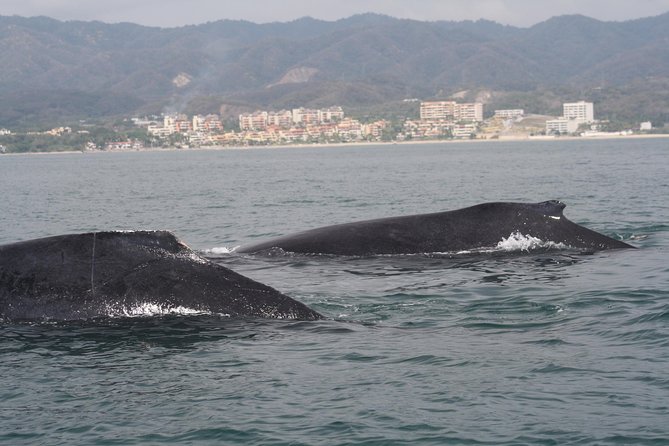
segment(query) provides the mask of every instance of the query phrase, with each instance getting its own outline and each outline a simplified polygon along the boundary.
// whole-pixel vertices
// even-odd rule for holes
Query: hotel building
[[[594,108],[593,103],[582,101],[572,103],[563,103],[563,117],[569,120],[573,119],[580,123],[590,123],[594,121]]]
[[[483,107],[482,103],[466,103],[460,104],[454,101],[429,101],[427,102],[421,102],[420,109],[420,119],[426,121],[462,121],[479,122],[483,121]]]

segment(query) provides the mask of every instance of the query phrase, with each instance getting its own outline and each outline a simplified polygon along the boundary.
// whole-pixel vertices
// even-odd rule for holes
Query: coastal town
[[[240,145],[244,146],[255,145],[348,142],[380,140],[384,129],[388,127],[389,122],[382,120],[364,124],[357,120],[345,116],[342,107],[335,106],[323,109],[313,109],[299,108],[291,110],[270,111],[262,110],[239,115],[239,129],[225,131],[218,115],[196,115],[190,118],[186,115],[174,114],[165,114],[161,122],[136,120],[136,125],[146,125],[148,134],[162,140],[167,140],[176,134],[180,134],[185,144],[191,147],[214,145]]]
[[[290,110],[260,110],[240,114],[236,125],[226,129],[220,116],[216,114],[190,116],[178,113],[165,113],[159,116],[129,118],[133,128],[141,129],[141,136],[122,138],[120,133],[108,135],[102,142],[91,139],[84,142],[82,150],[91,151],[101,150],[106,151],[139,150],[151,147],[158,148],[241,147],[287,145],[446,140],[460,140],[549,139],[568,136],[575,137],[620,136],[651,132],[653,128],[651,122],[641,122],[637,128],[616,132],[602,132],[602,122],[595,119],[593,102],[581,101],[563,104],[563,114],[559,117],[526,114],[523,109],[497,109],[485,120],[483,102],[461,103],[452,100],[434,101],[413,101],[419,102],[418,118],[406,118],[398,124],[383,118],[364,122],[346,115],[341,105],[315,109],[301,107]],[[27,132],[26,136],[59,137],[75,134],[82,140],[90,134],[90,130],[67,127],[56,127],[43,132]],[[15,135],[10,129],[0,129],[0,137]],[[0,144],[0,153],[7,153],[7,148]]]
[[[440,140],[447,139],[496,139],[526,137],[553,137],[561,135],[593,136],[602,134],[595,119],[593,103],[583,101],[563,104],[563,116],[553,119],[546,117],[527,117],[522,109],[495,110],[491,118],[484,120],[483,103],[459,103],[455,101],[424,101],[420,103],[418,119],[405,119],[400,129],[395,129],[390,121],[381,119],[365,123],[345,115],[343,108],[339,106],[317,109],[298,108],[290,110],[260,110],[239,115],[238,130],[225,130],[218,115],[196,115],[191,117],[181,114],[165,114],[161,122],[135,119],[135,124],[146,127],[148,134],[164,142],[177,135],[185,146],[191,147],[212,146],[238,146],[364,142]],[[531,128],[513,132],[515,126],[527,119],[536,121]],[[653,127],[649,123],[643,123],[638,130],[647,131]]]

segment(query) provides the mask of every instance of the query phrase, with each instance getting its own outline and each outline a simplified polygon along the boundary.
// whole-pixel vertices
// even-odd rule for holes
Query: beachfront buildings
[[[556,119],[546,121],[546,134],[569,134],[576,133],[582,124],[591,124],[595,122],[594,115],[594,106],[592,102],[578,101],[580,102],[566,103],[563,104],[563,116]]]
[[[420,104],[420,119],[424,121],[447,121],[456,122],[460,121],[479,122],[483,121],[483,103],[458,103],[454,101],[427,101]]]
[[[223,132],[223,126],[219,116],[215,114],[203,115],[196,115],[191,118],[183,114],[167,114],[163,116],[162,123],[155,121],[149,121],[147,125],[147,130],[150,135],[159,139],[168,139],[174,135],[178,135],[195,145],[201,145],[212,144],[216,142],[217,136]],[[137,121],[138,125],[144,121]]]
[[[368,140],[381,140],[384,129],[390,124],[386,121],[382,120],[364,124],[357,120],[345,116],[343,109],[339,106],[332,106],[321,109],[297,108],[290,110],[271,111],[261,110],[239,115],[239,133],[230,134],[231,141],[238,144],[266,144],[289,143],[318,142],[346,142]]]
[[[323,109],[316,109],[298,108],[291,110],[269,111],[260,110],[250,113],[239,114],[239,126],[241,131],[259,131],[274,127],[284,129],[288,129],[295,126],[299,126],[303,127],[313,125],[341,122],[344,118],[344,113],[342,107],[338,106],[335,106]]]
[[[239,115],[239,131],[225,131],[218,115],[197,115],[190,119],[184,114],[165,114],[161,121],[135,120],[136,125],[146,125],[150,135],[162,141],[168,140],[172,144],[184,147],[195,147],[211,145],[258,145],[317,142],[327,143],[332,142],[377,141],[381,140],[390,123],[384,119],[364,124],[357,120],[345,116],[342,107],[333,106],[321,109],[296,108],[291,110],[259,110]]]
[[[483,120],[483,103],[458,103],[454,101],[425,101],[420,103],[420,120],[407,119],[404,124],[402,138],[420,139],[441,138],[470,138],[475,135],[480,124]]]
[[[580,124],[574,120],[565,119],[566,118],[562,117],[546,121],[546,134],[571,134],[576,132]]]
[[[568,103],[563,103],[563,118],[570,120],[574,120],[581,123],[590,123],[594,122],[594,106],[592,102],[578,101],[580,102]]]
[[[245,114],[239,116],[239,123],[240,129],[248,131],[253,131],[266,130],[268,123],[268,112],[264,111],[256,111],[256,112]]]

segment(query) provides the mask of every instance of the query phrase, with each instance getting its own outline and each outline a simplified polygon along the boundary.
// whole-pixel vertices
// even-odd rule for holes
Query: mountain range
[[[669,123],[669,14],[623,22],[604,22],[578,15],[560,16],[524,29],[483,20],[458,22],[420,22],[367,13],[332,22],[306,18],[284,23],[255,24],[250,22],[225,20],[175,28],[155,28],[126,23],[65,22],[43,17],[0,16],[0,127],[25,126],[76,119],[107,118],[164,111],[217,112],[233,117],[239,112],[261,108],[322,107],[336,104],[356,110],[382,110],[409,98],[430,99],[454,97],[485,102],[487,108],[524,108],[532,112],[561,114],[560,103],[581,99],[594,100],[597,114],[613,119],[646,119]]]

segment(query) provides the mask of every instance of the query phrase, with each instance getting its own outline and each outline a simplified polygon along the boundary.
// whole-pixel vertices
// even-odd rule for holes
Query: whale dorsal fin
[[[546,216],[554,218],[559,219],[563,217],[563,211],[566,206],[567,205],[558,200],[550,200],[548,201],[540,202],[530,206],[534,208],[539,212]]]

